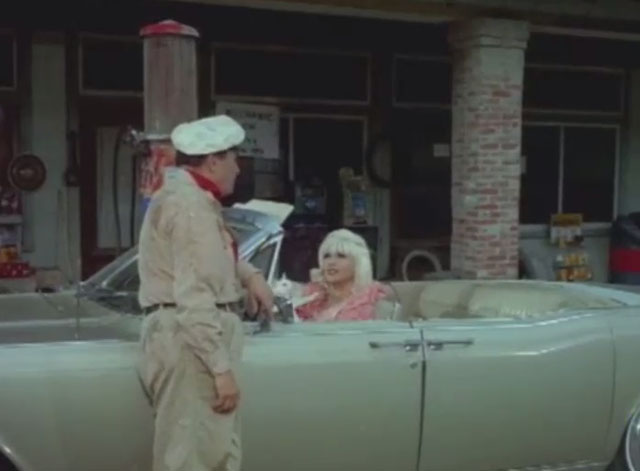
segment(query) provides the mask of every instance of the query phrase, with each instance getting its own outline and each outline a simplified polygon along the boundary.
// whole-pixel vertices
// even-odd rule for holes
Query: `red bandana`
[[[202,190],[210,193],[217,201],[221,200],[223,196],[221,191],[215,183],[209,179],[191,170],[187,170],[196,183]],[[238,247],[236,241],[232,237],[232,247],[235,259],[238,261]]]
[[[220,201],[223,196],[221,191],[217,185],[212,181],[196,172],[189,170],[187,170],[198,186],[203,190],[210,193],[216,200]]]

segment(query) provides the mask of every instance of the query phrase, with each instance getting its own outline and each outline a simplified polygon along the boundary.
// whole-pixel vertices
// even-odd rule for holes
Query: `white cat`
[[[304,297],[303,294],[303,290],[304,284],[296,282],[287,278],[286,274],[274,283],[272,289],[274,296],[280,297],[285,299],[291,301],[294,311],[294,321],[298,323],[299,319],[295,312],[295,308],[314,300],[319,295],[317,293]]]

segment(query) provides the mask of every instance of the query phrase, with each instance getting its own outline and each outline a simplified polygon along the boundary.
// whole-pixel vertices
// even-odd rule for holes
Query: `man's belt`
[[[222,303],[216,303],[216,308],[240,314],[244,309],[244,303],[241,301],[234,301],[236,302]],[[161,309],[174,308],[178,307],[176,303],[160,303],[156,304],[153,304],[142,309],[143,315],[148,315],[152,313]]]
[[[144,315],[148,315],[152,313],[161,309],[174,308],[178,306],[174,303],[159,303],[157,304],[153,304],[149,306],[142,308],[142,311]]]
[[[242,314],[245,310],[245,306],[243,301],[234,301],[236,302],[220,303],[216,303],[216,307],[219,309],[224,310],[238,314]]]

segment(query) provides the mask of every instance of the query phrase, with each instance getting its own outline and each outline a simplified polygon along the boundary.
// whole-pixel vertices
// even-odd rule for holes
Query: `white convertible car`
[[[640,295],[603,287],[535,282],[436,281],[391,284],[396,295],[379,303],[377,320],[354,323],[293,323],[285,308],[270,326],[246,322],[247,342],[240,376],[243,398],[244,471],[367,471],[640,470]],[[138,285],[135,250],[122,256],[74,292],[0,296],[0,471],[150,471],[152,412],[136,375],[137,338],[142,319],[134,296]],[[282,231],[273,219],[250,211],[230,210],[226,216],[241,236],[241,255],[261,267],[269,280],[276,280]]]

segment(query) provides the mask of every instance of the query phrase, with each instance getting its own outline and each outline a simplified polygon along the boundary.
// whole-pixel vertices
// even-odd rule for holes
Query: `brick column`
[[[452,25],[449,39],[453,53],[452,144],[452,220],[451,268],[454,274],[464,278],[518,278],[519,218],[522,95],[524,64],[524,52],[528,36],[528,26],[525,22],[491,19],[477,19]]]

